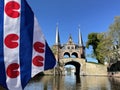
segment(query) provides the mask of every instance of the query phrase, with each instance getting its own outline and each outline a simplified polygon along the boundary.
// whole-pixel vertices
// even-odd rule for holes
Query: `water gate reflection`
[[[95,76],[77,76],[77,77],[74,75],[68,75],[64,76],[36,76],[35,78],[31,79],[27,86],[26,86],[24,90],[120,90],[120,78],[105,77]],[[6,90],[1,87],[0,88],[0,89],[1,90]]]
[[[41,78],[39,77],[35,78],[32,80],[30,82],[25,89],[26,90],[120,90],[120,80],[119,78],[115,79],[117,78],[106,77],[92,76],[83,76],[85,77],[81,76],[82,77],[78,76],[77,77],[74,75],[67,75],[65,76],[45,76]]]

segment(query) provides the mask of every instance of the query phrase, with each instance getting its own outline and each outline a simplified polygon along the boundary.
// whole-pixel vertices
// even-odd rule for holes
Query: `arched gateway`
[[[85,46],[84,48],[82,37],[80,31],[80,27],[79,29],[78,38],[79,36],[78,40],[78,44],[75,44],[72,39],[72,36],[70,35],[67,43],[66,43],[62,45],[61,46],[60,40],[58,28],[58,25],[56,28],[56,41],[54,46],[53,44],[52,50],[53,48],[53,52],[56,58],[57,61],[58,59],[58,64],[57,71],[58,73],[62,72],[60,73],[64,73],[64,66],[67,65],[74,65],[76,69],[76,75],[85,75],[86,71],[86,67],[85,52]]]

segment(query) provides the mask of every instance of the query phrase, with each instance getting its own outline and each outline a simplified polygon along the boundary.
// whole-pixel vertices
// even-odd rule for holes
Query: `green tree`
[[[88,49],[90,45],[91,46],[93,47],[93,53],[91,55],[95,57],[98,61],[98,63],[104,64],[105,60],[106,61],[108,62],[111,51],[112,47],[111,49],[112,44],[112,40],[109,34],[108,33],[108,32],[104,33],[92,33],[88,35],[88,40],[86,44],[86,46]]]
[[[101,62],[97,56],[98,56],[98,54],[96,50],[98,45],[100,41],[100,39],[98,37],[98,33],[90,33],[88,36],[88,40],[86,44],[86,47],[89,48],[89,46],[92,46],[93,50],[93,53],[92,53],[96,58],[98,61],[98,63],[102,63]]]
[[[113,24],[110,25],[109,29],[109,33],[112,38],[113,42],[113,44],[120,44],[120,16],[116,16],[114,20]]]
[[[118,52],[118,48],[120,48],[120,16],[116,16],[114,19],[114,22],[110,25],[109,30],[109,32],[108,30],[110,37],[111,35],[112,41],[112,46],[113,48],[112,53],[113,53],[112,57],[113,59],[112,60],[114,61],[110,61],[114,63],[118,58],[120,54]]]
[[[99,59],[102,64],[104,64],[105,61],[109,62],[111,53],[112,53],[112,42],[111,35],[110,37],[108,33],[100,33],[99,36],[100,36],[99,39],[100,41],[98,45],[96,50],[97,54],[97,58]]]
[[[92,33],[88,35],[88,40],[86,44],[87,49],[90,45],[93,47],[93,54],[91,55],[94,55],[98,61],[98,63],[102,63],[103,65],[104,61],[110,62],[111,58],[112,58],[113,61],[115,56],[116,57],[117,56],[113,54],[115,54],[115,49],[114,51],[113,46],[120,46],[120,16],[116,16],[114,21],[110,26],[108,31],[103,33]]]

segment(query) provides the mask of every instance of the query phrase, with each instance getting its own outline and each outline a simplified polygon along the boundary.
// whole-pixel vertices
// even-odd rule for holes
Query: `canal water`
[[[26,86],[25,90],[120,90],[120,78],[105,77],[97,76],[81,76],[77,77],[73,74],[67,74],[69,75],[61,76],[49,76],[39,77],[39,76],[34,78],[34,79],[30,81],[28,85]]]
[[[24,90],[120,90],[120,78],[105,77],[99,76],[79,76],[77,77],[73,74],[67,74],[69,75],[61,76],[37,76],[30,80],[30,81],[27,85]],[[0,90],[4,90],[6,89],[0,88]]]

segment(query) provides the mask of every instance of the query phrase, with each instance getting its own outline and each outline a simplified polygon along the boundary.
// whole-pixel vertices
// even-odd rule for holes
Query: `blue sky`
[[[78,43],[78,25],[80,25],[80,27],[82,34],[84,42],[84,46],[87,41],[87,37],[89,33],[96,32],[103,32],[107,31],[109,26],[113,23],[115,15],[116,16],[120,16],[120,0],[27,0],[29,4],[34,12],[39,22],[39,24],[42,30],[49,45],[50,46],[52,46],[55,42],[55,37],[56,25],[57,21],[59,23],[59,27],[60,37],[61,43],[66,43],[68,40],[69,35],[71,34],[74,42],[77,43]],[[91,49],[87,50],[86,51],[87,54],[91,52]]]

